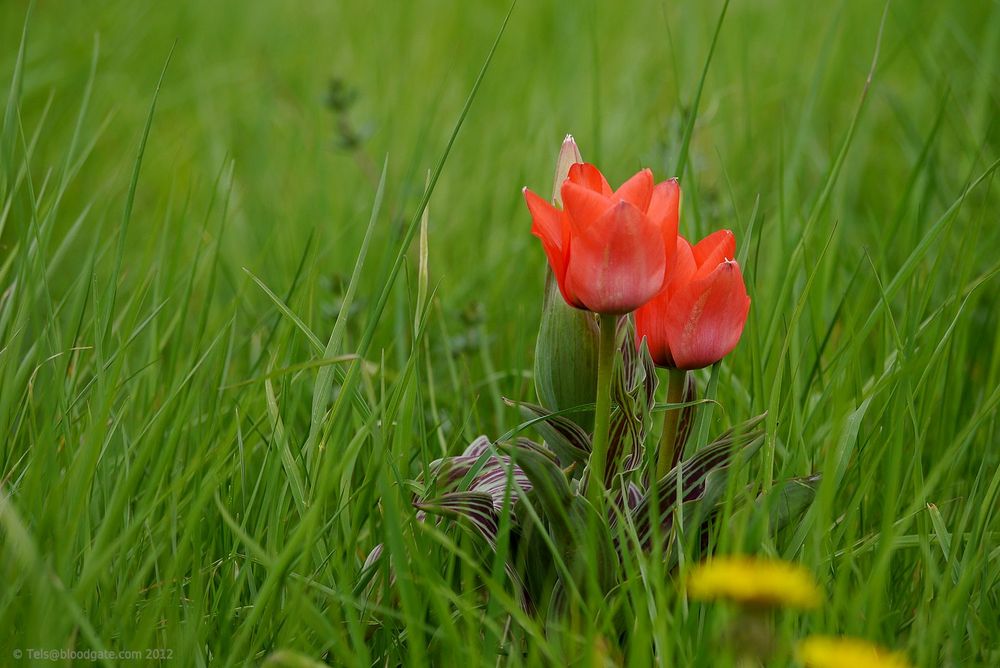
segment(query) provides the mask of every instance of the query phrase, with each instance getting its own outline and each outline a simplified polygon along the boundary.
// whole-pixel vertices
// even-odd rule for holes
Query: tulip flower
[[[693,247],[682,237],[677,238],[677,253],[662,291],[635,313],[638,342],[645,336],[653,360],[658,366],[688,370],[701,368],[717,362],[734,349],[740,339],[750,306],[750,302],[739,265],[734,259],[736,243],[733,233],[728,230],[721,230],[708,236]]]
[[[635,312],[637,344],[645,338],[654,364],[671,369],[667,385],[667,403],[674,404],[682,402],[687,372],[716,363],[735,348],[741,336],[750,304],[739,265],[734,259],[736,246],[735,237],[730,230],[721,230],[708,236],[693,247],[685,238],[678,236],[676,253],[661,293]],[[678,442],[679,409],[666,411],[655,467],[656,478],[666,475],[683,444]]]
[[[676,246],[680,189],[675,179],[655,184],[652,172],[647,169],[638,172],[614,192],[598,168],[586,162],[570,166],[568,177],[561,186],[562,209],[557,209],[545,199],[525,188],[524,195],[533,220],[532,233],[539,237],[563,297],[569,305],[602,314],[625,315],[644,304],[662,290],[670,259],[674,254]]]
[[[613,191],[599,170],[589,163],[574,163],[560,189],[562,208],[557,208],[525,187],[524,195],[533,220],[532,233],[540,239],[563,299],[571,306],[600,314],[597,380],[592,447],[589,461],[587,495],[598,509],[603,506],[603,487],[606,479],[612,380],[618,316],[639,308],[663,289],[669,264],[676,252],[680,189],[675,179],[655,184],[651,170],[643,169]]]

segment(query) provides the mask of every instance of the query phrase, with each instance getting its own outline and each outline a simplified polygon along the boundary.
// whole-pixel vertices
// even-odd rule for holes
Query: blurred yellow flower
[[[861,639],[843,637],[811,636],[799,643],[797,651],[797,659],[809,668],[909,668],[910,664],[904,654],[891,652]]]
[[[704,600],[727,599],[746,605],[761,606],[783,606],[809,609],[820,605],[821,594],[810,572],[801,566],[788,562],[742,556],[714,558],[693,568],[688,578],[687,591],[692,598]]]

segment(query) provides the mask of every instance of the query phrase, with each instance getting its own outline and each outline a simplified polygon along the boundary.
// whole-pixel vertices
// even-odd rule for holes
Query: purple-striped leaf
[[[762,416],[742,424],[740,431],[730,429],[721,437],[675,467],[649,490],[635,509],[633,515],[640,544],[648,548],[652,537],[652,522],[657,521],[665,535],[669,533],[677,504],[698,501],[707,506],[714,505],[714,496],[722,493],[725,484],[724,471],[730,467],[738,457],[742,462],[750,458],[759,448],[762,442],[762,432],[751,429],[761,422]],[[658,514],[654,510],[654,500],[659,509]],[[742,427],[749,427],[751,431],[743,431]]]
[[[487,542],[495,550],[499,526],[499,516],[492,497],[484,492],[466,492],[451,492],[430,500],[415,502],[414,506],[428,513],[450,518],[468,521]]]
[[[542,406],[525,402],[519,402],[505,398],[504,400],[508,405],[518,407],[525,418],[532,421],[532,427],[542,436],[547,446],[557,455],[560,465],[567,468],[576,462],[581,470],[589,457],[591,449],[591,436],[572,420],[562,415],[556,415]]]

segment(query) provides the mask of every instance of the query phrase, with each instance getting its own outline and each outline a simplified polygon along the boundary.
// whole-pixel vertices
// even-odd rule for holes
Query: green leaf
[[[816,474],[811,476],[789,479],[776,486],[758,499],[755,505],[764,509],[768,509],[769,521],[769,529],[772,534],[777,532],[802,516],[808,509],[815,498],[818,487],[822,478],[821,474]]]
[[[591,313],[570,307],[564,300],[549,269],[547,274],[541,319],[535,350],[534,375],[536,393],[542,405],[553,412],[595,403],[596,395],[597,359],[599,328]],[[593,430],[594,410],[582,410],[569,414],[568,418],[586,432]]]
[[[593,314],[570,306],[564,301],[551,269],[547,265],[541,318],[535,351],[534,374],[536,393],[541,404],[553,412],[595,403],[596,392],[599,328]],[[562,144],[556,162],[551,200],[556,207],[561,206],[561,186],[567,177],[572,164],[584,161],[572,136],[567,135]],[[569,419],[588,433],[593,430],[594,410],[583,410],[570,415]]]

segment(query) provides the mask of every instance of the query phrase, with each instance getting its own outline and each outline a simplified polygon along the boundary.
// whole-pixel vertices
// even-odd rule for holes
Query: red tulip
[[[736,245],[734,234],[728,230],[721,230],[710,235],[693,247],[680,235],[677,239],[677,251],[662,292],[635,313],[637,341],[645,337],[653,360],[659,366],[690,370],[705,367],[721,359],[735,348],[741,336],[750,305],[750,301],[738,263],[734,260]]]
[[[677,245],[679,186],[674,179],[655,184],[651,170],[643,169],[614,192],[597,168],[587,162],[573,164],[561,188],[562,209],[557,209],[541,197],[525,188],[524,195],[533,220],[532,233],[539,237],[564,299],[571,306],[604,314],[623,314],[633,311],[656,295],[663,287],[667,267]]]

